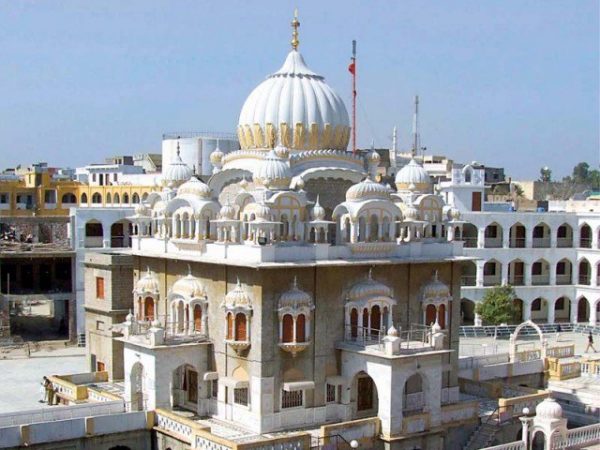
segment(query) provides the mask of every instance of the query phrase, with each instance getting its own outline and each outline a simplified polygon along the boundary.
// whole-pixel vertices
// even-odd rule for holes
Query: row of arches
[[[549,300],[539,296],[531,301],[525,301],[519,298],[514,299],[513,303],[514,309],[513,323],[517,324],[529,320],[540,323],[585,323],[596,324],[600,319],[600,298],[593,301],[583,296],[573,301],[567,297],[563,296],[553,300]],[[461,299],[461,325],[474,325],[475,319],[475,308],[476,302],[466,298]]]
[[[110,228],[96,219],[92,219],[85,223],[83,241],[83,247],[88,248],[96,248],[109,247],[114,248],[131,247],[131,237],[134,233],[133,225],[129,220],[123,219],[117,221],[111,224]]]
[[[117,192],[115,193],[107,192],[104,203],[102,193],[94,192],[89,199],[88,194],[84,192],[81,194],[80,201],[81,205],[87,205],[89,201],[94,205],[119,205],[138,204],[146,200],[149,194],[144,192],[140,197],[140,193],[134,192],[131,196],[126,192],[121,195]],[[63,201],[65,203],[76,203],[76,199],[75,195],[71,193],[63,194],[63,199],[67,199],[71,201],[67,202]]]
[[[563,248],[570,248],[576,246],[582,248],[591,248],[595,237],[600,236],[600,228],[594,232],[589,224],[583,223],[576,231],[569,223],[564,223],[553,229],[545,222],[541,222],[528,229],[523,223],[517,222],[508,227],[503,226],[497,222],[493,222],[480,228],[471,223],[464,223],[461,239],[465,242],[465,247],[480,248],[548,248],[552,247]]]
[[[461,281],[463,286],[494,286],[504,284],[509,284],[513,286],[540,285],[569,285],[573,284],[584,285],[599,285],[598,280],[593,278],[594,271],[597,279],[600,269],[600,262],[594,268],[588,259],[583,257],[575,264],[567,258],[552,263],[543,258],[536,260],[530,264],[518,258],[506,263],[506,267],[499,261],[495,259],[487,260],[482,266],[470,261],[463,264]]]

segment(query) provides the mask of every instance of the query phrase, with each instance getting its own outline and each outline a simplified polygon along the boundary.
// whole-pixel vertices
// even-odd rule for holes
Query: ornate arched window
[[[134,303],[135,317],[142,321],[153,321],[157,316],[157,312],[159,297],[159,282],[155,273],[148,268],[146,272],[137,282],[134,291],[134,298],[137,298],[137,302]]]
[[[361,340],[376,339],[385,334],[386,330],[392,326],[392,317],[391,313],[392,307],[396,302],[393,298],[392,290],[387,286],[377,281],[372,278],[372,272],[370,269],[367,279],[354,284],[349,291],[346,298],[346,339],[354,341]]]
[[[434,274],[433,279],[423,288],[422,303],[424,324],[427,326],[437,323],[443,330],[448,322],[448,310],[449,304],[452,300],[448,286],[439,280],[437,270]]]
[[[190,268],[187,276],[181,278],[176,281],[169,292],[168,299],[171,305],[171,315],[170,320],[172,332],[176,334],[208,336],[208,320],[207,322],[208,300],[206,291],[199,278],[192,275]]]
[[[243,288],[238,278],[236,287],[227,294],[221,306],[225,310],[227,327],[226,334],[226,343],[232,347],[236,352],[240,353],[250,347],[251,335],[251,323],[252,303],[250,297]]]
[[[310,344],[310,324],[312,311],[314,307],[311,296],[307,293],[299,289],[296,278],[294,278],[291,288],[282,294],[279,300],[278,309],[280,324],[280,340],[279,345],[282,350],[292,353],[294,355],[304,350]]]

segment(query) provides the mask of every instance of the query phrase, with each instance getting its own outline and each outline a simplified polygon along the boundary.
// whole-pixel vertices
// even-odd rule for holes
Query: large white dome
[[[413,158],[396,174],[395,181],[398,191],[415,190],[428,193],[431,188],[431,178],[426,170]]]
[[[348,144],[350,132],[348,113],[342,99],[330,86],[325,83],[324,78],[308,68],[301,54],[296,50],[292,50],[288,55],[282,67],[255,88],[246,100],[242,108],[238,125],[238,135],[242,149],[257,148],[262,149],[275,147],[279,139],[285,147],[298,150],[336,149],[345,150]]]

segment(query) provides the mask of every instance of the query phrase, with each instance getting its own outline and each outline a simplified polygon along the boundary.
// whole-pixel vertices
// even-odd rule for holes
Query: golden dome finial
[[[298,11],[299,10],[295,9],[294,14],[294,18],[291,23],[292,29],[293,27],[292,38],[291,43],[293,50],[297,50],[299,43],[298,35],[299,37],[298,29],[300,25],[300,23],[298,19]]]

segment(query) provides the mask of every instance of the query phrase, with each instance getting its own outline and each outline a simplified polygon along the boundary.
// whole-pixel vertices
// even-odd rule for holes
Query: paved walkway
[[[467,356],[490,355],[500,353],[508,353],[509,349],[509,343],[508,339],[495,339],[492,337],[460,337],[459,350],[460,356]],[[587,335],[579,333],[565,333],[555,334],[545,334],[549,347],[563,346],[575,344],[575,355],[583,355],[587,344]],[[525,350],[539,348],[539,340],[536,335],[518,338],[519,350]],[[595,336],[595,341],[594,345],[596,349],[600,351],[600,340]]]
[[[12,359],[0,359],[0,371],[2,378],[0,385],[0,413],[23,411],[50,407],[46,404],[38,402],[41,397],[40,390],[40,384],[44,375],[79,373],[87,371],[87,367],[84,348],[68,347],[50,351],[44,350],[33,353],[31,358],[24,357],[22,351]]]

